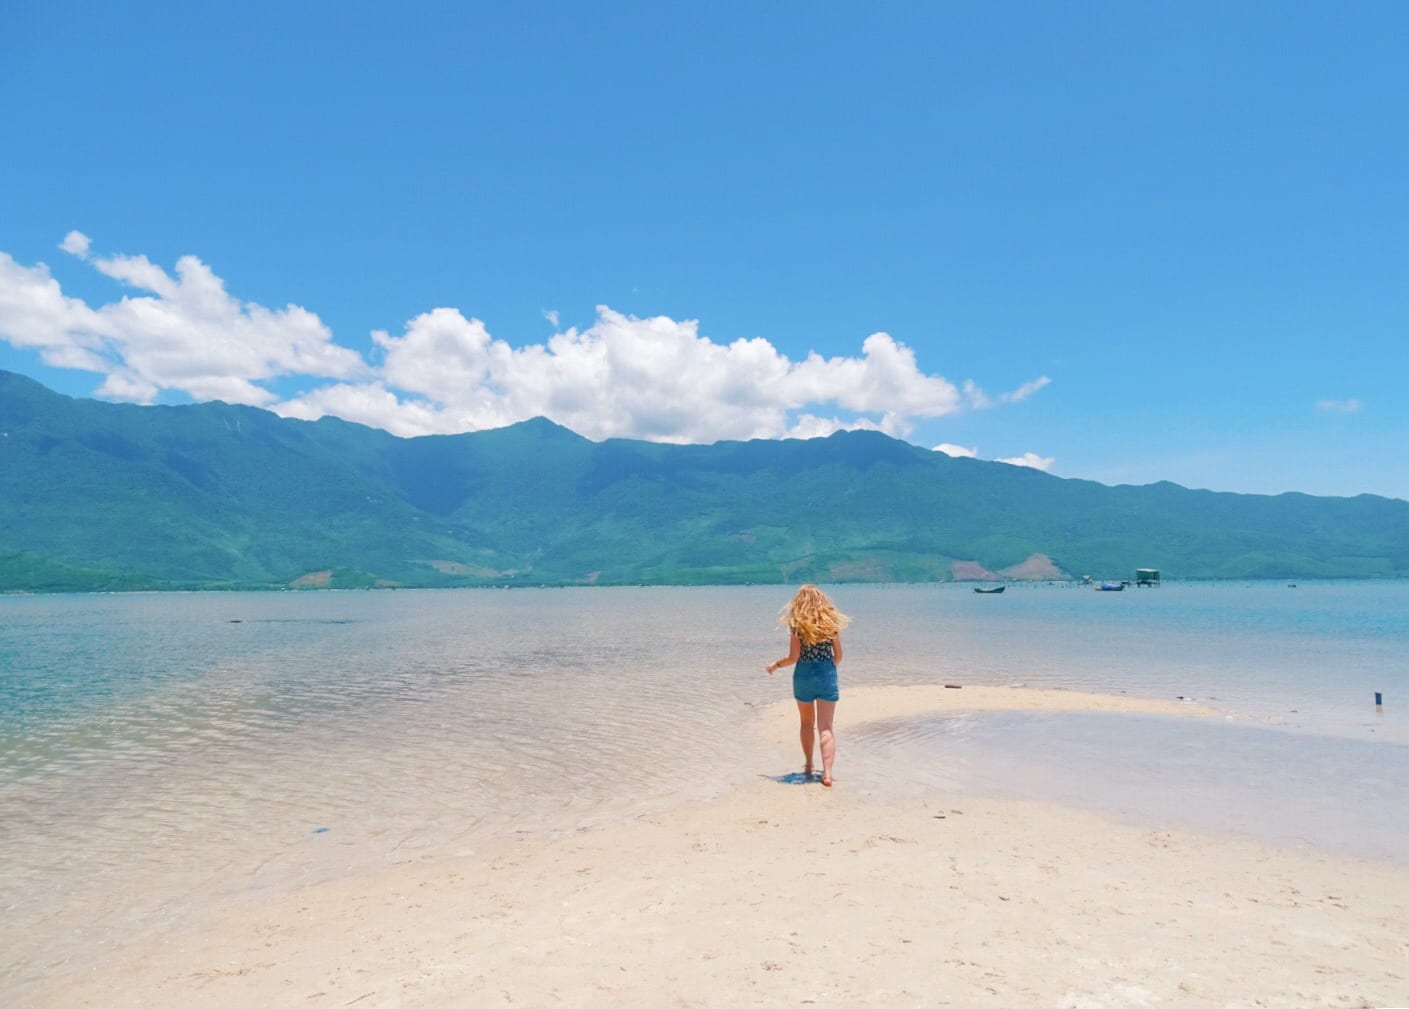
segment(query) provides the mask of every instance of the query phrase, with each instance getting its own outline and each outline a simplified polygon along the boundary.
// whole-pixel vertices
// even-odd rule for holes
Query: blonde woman
[[[814,584],[803,585],[781,612],[779,622],[790,629],[790,650],[786,657],[768,664],[765,668],[770,675],[781,666],[794,665],[793,690],[800,716],[800,739],[805,758],[804,774],[811,780],[814,766],[814,730],[820,742],[822,765],[822,785],[832,786],[832,769],[835,757],[834,714],[839,697],[837,667],[844,656],[839,632],[850,622]]]

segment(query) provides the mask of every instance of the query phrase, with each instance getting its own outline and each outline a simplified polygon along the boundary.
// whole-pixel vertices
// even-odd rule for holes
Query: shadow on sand
[[[763,775],[768,779],[780,784],[791,785],[800,785],[812,783],[818,783],[822,780],[820,771],[814,771],[810,776],[800,770],[780,775]]]

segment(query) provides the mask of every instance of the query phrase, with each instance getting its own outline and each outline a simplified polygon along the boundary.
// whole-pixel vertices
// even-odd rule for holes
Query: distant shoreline
[[[798,585],[799,581],[772,581],[660,582],[581,582],[569,581],[533,583],[418,585],[339,586],[334,584],[293,586],[288,584],[192,585],[151,586],[131,588],[0,588],[0,596],[127,595],[175,593],[208,593],[313,594],[350,592],[543,590],[547,589],[700,588],[738,588]],[[1162,586],[1245,584],[1266,585],[1285,584],[1289,587],[1346,583],[1409,583],[1409,576],[1338,576],[1282,578],[1162,578]],[[889,581],[836,580],[820,582],[828,585],[934,587],[972,588],[999,584],[1016,588],[1094,589],[1095,584],[1076,580],[1008,580],[997,582],[983,580]],[[1128,591],[1138,591],[1132,583],[1126,586]]]

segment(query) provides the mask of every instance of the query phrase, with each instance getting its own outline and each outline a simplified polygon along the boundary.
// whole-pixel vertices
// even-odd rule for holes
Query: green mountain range
[[[871,432],[846,432],[822,439],[681,446],[621,440],[593,443],[542,418],[480,433],[407,439],[331,418],[309,423],[223,403],[143,407],[64,397],[20,375],[0,371],[0,590],[58,591],[91,589],[888,581],[1062,577],[1131,578],[1136,567],[1159,567],[1166,578],[1400,577],[1409,575],[1409,501],[1376,497],[1322,498],[1293,493],[1269,496],[1192,491],[1170,483],[1111,487],[998,463],[949,457]]]

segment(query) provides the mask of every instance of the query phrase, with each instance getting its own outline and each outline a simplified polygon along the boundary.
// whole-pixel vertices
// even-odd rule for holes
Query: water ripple
[[[170,926],[211,907],[373,866],[473,848],[487,836],[567,833],[794,768],[797,756],[760,745],[750,713],[787,695],[786,679],[764,677],[760,666],[786,646],[774,620],[784,590],[748,589],[152,595],[4,599],[0,633],[0,864],[0,996],[142,929]],[[1334,700],[1341,690],[1382,689],[1409,696],[1409,684],[1381,676],[1389,657],[1405,652],[1404,594],[1357,596],[1370,637],[1358,644],[1343,631],[1304,633],[1302,607],[1317,608],[1314,591],[1259,595],[1239,612],[1174,588],[1112,601],[1084,593],[1014,588],[995,606],[974,607],[971,592],[930,588],[846,587],[844,606],[858,621],[849,635],[844,684],[961,681],[1226,696],[1229,706],[1269,719],[1290,708],[1334,713],[1355,731],[1397,730],[1396,713],[1365,729]],[[847,728],[843,704],[840,724],[846,775],[898,790],[949,787],[961,776],[977,722],[970,717]]]

